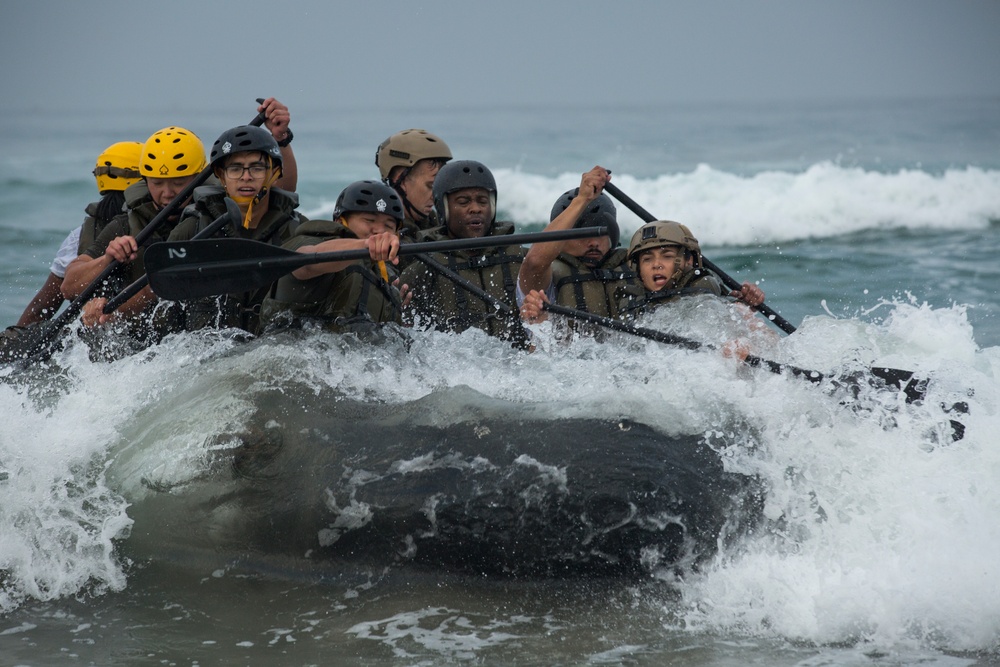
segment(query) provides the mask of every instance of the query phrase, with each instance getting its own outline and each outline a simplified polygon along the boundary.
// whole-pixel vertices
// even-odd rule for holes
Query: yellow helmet
[[[118,142],[108,147],[98,156],[93,173],[96,179],[98,191],[102,194],[109,191],[123,191],[129,186],[140,179],[139,163],[142,146],[141,142]]]
[[[194,133],[179,127],[171,126],[156,132],[143,145],[139,163],[141,176],[159,178],[172,178],[196,175],[206,167],[206,159],[204,147],[201,141]]]

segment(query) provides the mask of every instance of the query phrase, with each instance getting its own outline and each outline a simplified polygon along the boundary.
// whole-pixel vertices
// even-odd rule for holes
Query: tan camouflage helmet
[[[393,168],[399,166],[410,168],[423,159],[433,159],[444,163],[452,158],[451,151],[445,142],[437,136],[422,129],[409,129],[394,134],[383,141],[378,148],[375,158],[375,162],[379,169],[382,179],[387,182]]]
[[[641,252],[648,249],[666,246],[679,246],[693,254],[695,266],[701,267],[702,263],[699,243],[688,227],[680,223],[672,221],[653,221],[642,226],[634,233],[629,246],[628,260],[635,262]]]

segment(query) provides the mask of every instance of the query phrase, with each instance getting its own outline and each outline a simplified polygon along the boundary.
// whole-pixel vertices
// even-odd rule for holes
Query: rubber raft
[[[690,568],[714,554],[718,546],[750,529],[760,517],[760,491],[754,478],[725,471],[719,452],[701,434],[667,435],[636,421],[519,418],[519,406],[454,387],[402,406],[338,398],[329,402],[310,397],[313,408],[299,423],[288,423],[288,415],[302,414],[302,401],[286,388],[259,396],[260,412],[241,433],[218,434],[211,474],[178,488],[152,488],[129,510],[138,526],[154,526],[150,531],[134,530],[126,548],[133,557],[158,557],[182,549],[232,553],[232,558],[281,557],[317,564],[351,560],[379,565],[412,564],[458,572],[512,576],[642,575],[664,568]],[[436,420],[416,417],[436,413]]]

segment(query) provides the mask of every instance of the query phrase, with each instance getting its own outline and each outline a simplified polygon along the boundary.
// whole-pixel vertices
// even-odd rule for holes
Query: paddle
[[[151,245],[145,252],[144,261],[153,291],[162,299],[171,300],[194,299],[213,295],[245,292],[271,283],[299,267],[317,263],[366,259],[370,257],[368,249],[337,251],[322,253],[301,253],[243,238],[159,243]],[[404,244],[399,249],[400,256],[432,252],[444,252],[539,242],[558,241],[607,235],[606,226],[553,232],[543,232]]]
[[[65,326],[75,319],[85,305],[118,267],[120,263],[113,259],[110,264],[68,305],[66,309],[44,327],[40,327],[31,331],[30,335],[26,334],[24,341],[3,350],[2,357],[5,361],[23,360],[30,361],[35,357],[46,357],[55,351],[54,341]],[[213,173],[210,163],[142,229],[134,237],[139,248],[164,224],[191,195],[195,189],[204,183]],[[260,111],[248,125],[260,126],[265,120],[264,114]],[[257,98],[258,104],[262,104],[265,98]]]
[[[227,212],[222,214],[207,227],[193,236],[191,240],[209,238],[228,224],[238,226],[242,224],[243,215],[235,201],[228,197],[224,197]],[[141,291],[149,282],[148,273],[143,276],[124,289],[107,302],[102,311],[106,314],[111,313]]]
[[[870,370],[871,374],[904,391],[908,402],[919,400],[925,396],[927,380],[914,378],[912,371],[873,366]],[[650,222],[657,219],[626,195],[618,188],[609,182],[604,189],[645,221]],[[767,315],[769,319],[783,330],[790,334],[796,330],[793,325],[762,303],[757,309]],[[727,275],[720,269],[706,258],[702,257],[705,266],[722,278],[726,285],[732,289],[737,290],[742,286],[736,280]]]
[[[666,344],[677,346],[692,350],[716,350],[714,346],[672,334],[642,327],[579,310],[544,302],[542,306],[544,310],[608,328],[613,330],[631,334]],[[820,372],[800,368],[792,365],[771,361],[748,354],[744,361],[750,366],[763,367],[776,374],[782,374],[787,371],[819,385],[825,378]]]
[[[544,310],[608,328],[614,330],[642,337],[666,344],[678,346],[692,350],[706,349],[711,350],[718,349],[713,346],[672,334],[642,327],[578,310],[545,302],[543,304]],[[905,401],[910,404],[925,397],[926,381],[913,378],[910,372],[883,368],[871,369],[873,375],[884,381],[884,386],[893,386],[903,391],[906,397]],[[761,358],[754,355],[747,355],[742,361],[752,367],[761,367],[775,374],[788,373],[816,384],[822,384],[827,378],[820,372]],[[955,441],[964,437],[965,425],[955,419],[949,419]],[[968,413],[968,406],[964,403],[956,403],[951,408],[941,405],[945,412]],[[858,378],[837,378],[829,381],[842,386],[858,384]],[[906,381],[905,387],[901,384]]]
[[[605,183],[604,189],[638,216],[645,222],[653,222],[656,218],[625,194],[616,186],[612,182]],[[763,303],[755,307],[755,308],[781,329],[789,334],[793,333],[796,329],[793,325],[768,306]],[[732,290],[740,290],[743,285],[724,272],[716,265],[702,255],[703,265],[714,273]]]

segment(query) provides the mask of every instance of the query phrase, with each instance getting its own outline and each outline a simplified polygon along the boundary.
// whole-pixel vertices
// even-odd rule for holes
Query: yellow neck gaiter
[[[252,197],[248,196],[230,195],[227,191],[228,196],[241,207],[247,204],[247,210],[242,225],[244,229],[251,229],[252,218],[254,206],[264,198],[273,184],[280,176],[280,169],[271,169],[263,187]]]

